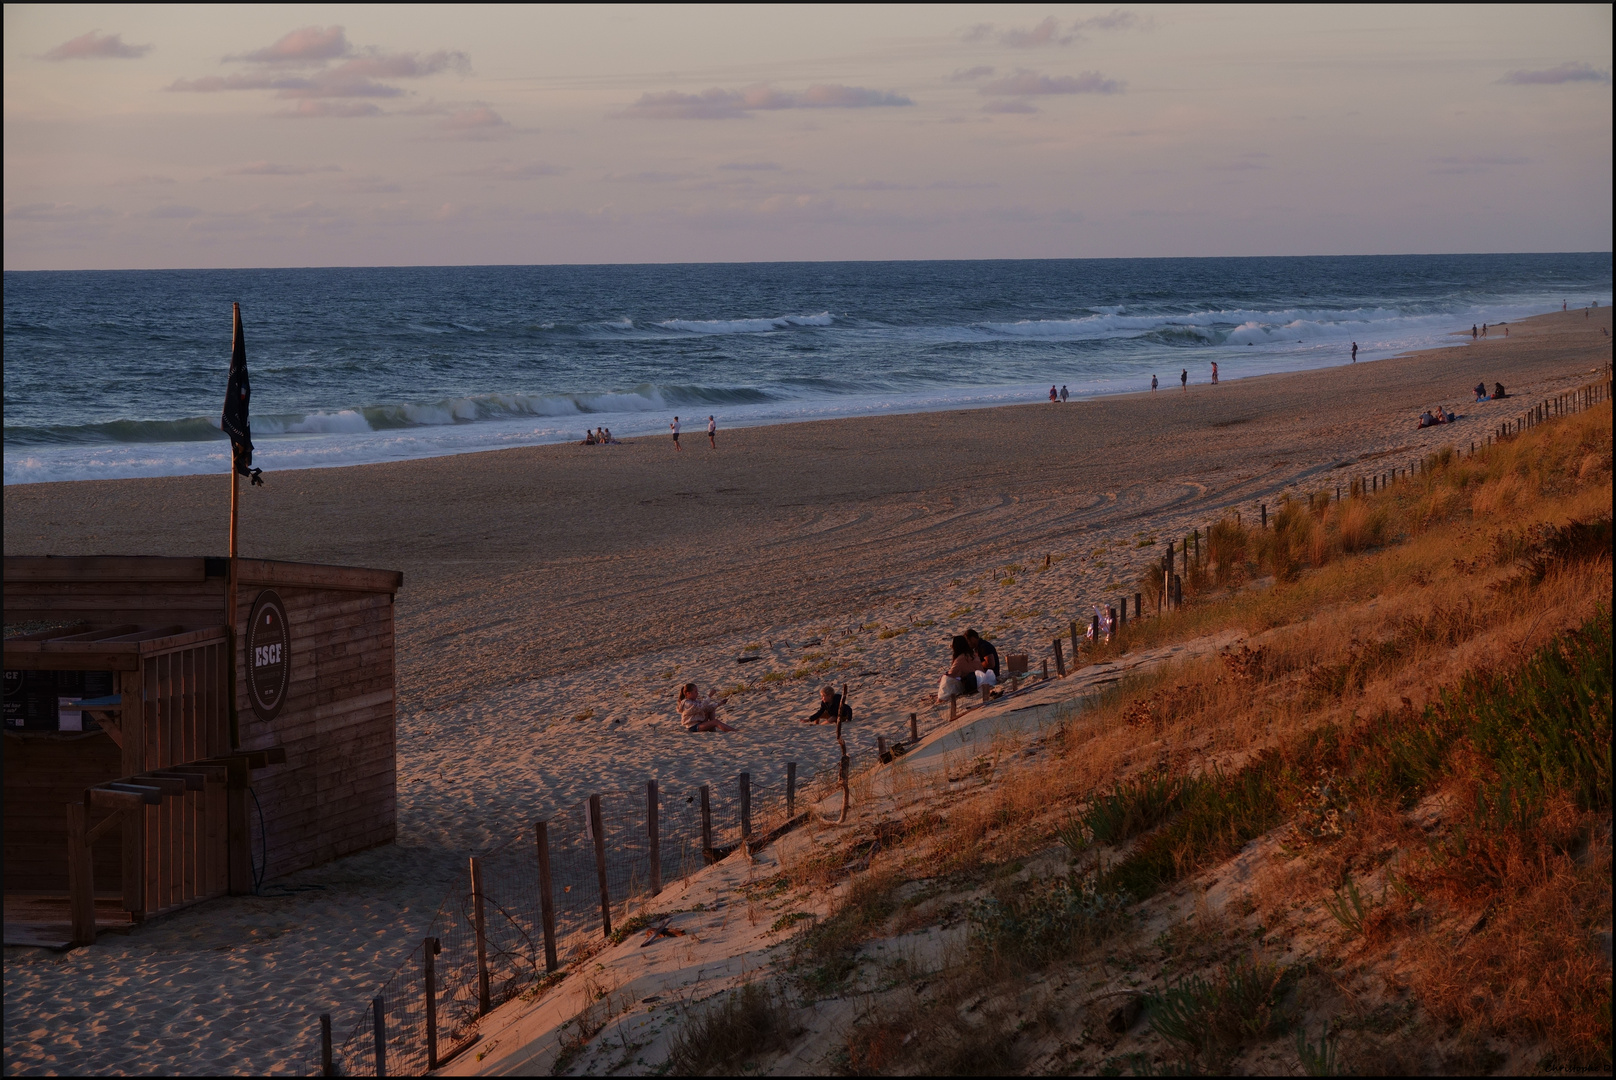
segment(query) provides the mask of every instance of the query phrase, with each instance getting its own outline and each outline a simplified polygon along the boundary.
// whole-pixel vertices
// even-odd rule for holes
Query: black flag
[[[253,485],[262,485],[261,469],[251,467],[253,447],[250,432],[249,409],[250,387],[246,361],[246,354],[240,309],[238,303],[233,305],[233,341],[226,396],[221,417],[221,429],[231,438],[234,472],[249,477]]]

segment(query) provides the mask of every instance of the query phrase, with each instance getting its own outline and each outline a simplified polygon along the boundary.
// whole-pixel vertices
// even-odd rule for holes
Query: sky
[[[4,268],[51,269],[1291,255],[1611,250],[1612,244],[1612,6],[947,6],[859,7],[97,6],[4,5]]]

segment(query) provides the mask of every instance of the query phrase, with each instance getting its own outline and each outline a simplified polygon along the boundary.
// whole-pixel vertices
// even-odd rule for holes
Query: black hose
[[[255,790],[249,786],[249,792],[252,796],[258,817],[260,829],[260,851],[261,861],[253,866],[254,888],[254,895],[258,895],[264,876],[267,871],[267,836],[262,809]]]

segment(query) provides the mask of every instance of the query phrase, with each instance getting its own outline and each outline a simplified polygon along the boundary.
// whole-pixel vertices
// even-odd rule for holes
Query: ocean
[[[242,304],[251,378],[255,464],[266,470],[342,466],[583,439],[586,429],[606,425],[617,437],[664,433],[675,414],[693,434],[713,415],[720,429],[826,418],[956,409],[1045,400],[1052,384],[1084,397],[1176,384],[1183,369],[1202,384],[1216,360],[1222,380],[1348,363],[1354,340],[1364,361],[1450,341],[1457,330],[1612,298],[1612,255],[1601,253],[1430,256],[291,269],[4,273],[4,483],[224,472],[229,447],[218,427],[230,351],[231,301]]]

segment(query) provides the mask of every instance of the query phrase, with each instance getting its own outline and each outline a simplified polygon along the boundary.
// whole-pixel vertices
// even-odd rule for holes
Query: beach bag
[[[962,689],[960,679],[945,674],[940,679],[937,698],[943,700],[960,696]]]

